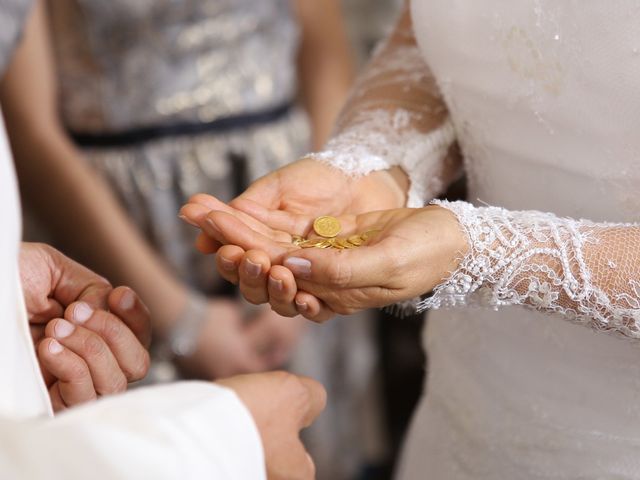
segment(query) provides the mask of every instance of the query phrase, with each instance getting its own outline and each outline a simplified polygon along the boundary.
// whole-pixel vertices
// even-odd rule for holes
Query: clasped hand
[[[181,211],[181,217],[203,230],[196,246],[204,253],[216,253],[216,264],[221,275],[229,281],[236,283],[247,300],[253,303],[270,303],[273,309],[283,316],[302,315],[311,320],[322,322],[337,314],[348,314],[367,308],[385,306],[429,292],[453,271],[468,248],[465,238],[454,215],[444,208],[433,206],[417,209],[400,208],[364,213],[346,213],[355,204],[360,210],[367,207],[366,196],[371,195],[379,205],[380,190],[350,189],[360,193],[342,211],[313,198],[312,191],[302,183],[286,191],[278,190],[279,201],[273,201],[273,195],[282,179],[292,165],[261,180],[239,199],[227,205],[208,195],[196,195]],[[347,250],[301,249],[292,244],[292,235],[306,236],[311,232],[314,217],[328,213],[336,216],[342,224],[342,237],[372,230],[380,230],[379,234],[363,247]],[[295,202],[296,195],[305,196],[305,202]],[[316,168],[331,169],[319,163]]]
[[[24,243],[20,255],[20,271],[31,332],[44,378],[48,388],[54,410],[59,411],[94,399],[100,396],[123,392],[129,382],[143,379],[149,367],[149,355],[146,349],[150,342],[150,319],[148,310],[133,291],[125,287],[112,288],[109,282],[46,245]]]

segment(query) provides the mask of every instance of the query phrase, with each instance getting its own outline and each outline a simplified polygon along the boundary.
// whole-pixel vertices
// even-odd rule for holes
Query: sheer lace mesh
[[[614,332],[633,338],[640,338],[640,224],[612,224],[560,218],[552,214],[532,211],[510,211],[495,207],[476,207],[464,202],[436,202],[456,215],[468,239],[470,251],[462,260],[459,267],[447,281],[437,287],[431,297],[418,303],[418,309],[475,304],[484,306],[525,305],[535,309],[560,314],[575,322],[588,325],[598,330]]]
[[[337,122],[334,136],[321,152],[313,153],[310,157],[336,167],[353,176],[359,176],[398,165],[409,175],[411,186],[408,196],[408,206],[424,206],[424,201],[440,194],[458,170],[457,156],[450,152],[455,136],[455,132],[435,81],[421,55],[414,36],[409,9],[406,7],[395,29],[388,39],[379,47],[357,83]]]

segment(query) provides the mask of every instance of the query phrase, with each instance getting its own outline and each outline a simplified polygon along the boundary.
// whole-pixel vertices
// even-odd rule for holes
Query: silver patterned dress
[[[299,40],[299,31],[287,0],[110,0],[50,0],[48,6],[58,73],[61,116],[67,129],[75,135],[116,135],[148,128],[163,129],[177,125],[206,125],[232,117],[266,111],[293,101],[296,96],[296,58]],[[293,108],[267,121],[221,132],[214,129],[196,134],[165,134],[149,139],[104,147],[84,146],[86,157],[110,183],[126,209],[148,239],[182,279],[195,288],[211,294],[218,283],[211,268],[193,248],[194,232],[176,218],[179,208],[190,195],[200,192],[211,193],[226,201],[239,193],[240,184],[253,180],[295,159],[308,148],[309,133],[306,118],[299,109]],[[246,168],[246,178],[237,178],[239,163]]]

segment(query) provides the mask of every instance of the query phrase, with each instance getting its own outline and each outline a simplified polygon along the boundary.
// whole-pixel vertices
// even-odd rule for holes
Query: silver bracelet
[[[208,304],[208,298],[201,294],[192,292],[188,295],[186,304],[174,327],[169,332],[167,343],[174,357],[184,357],[189,356],[194,353],[197,347],[198,339],[203,326],[207,319],[206,313]]]

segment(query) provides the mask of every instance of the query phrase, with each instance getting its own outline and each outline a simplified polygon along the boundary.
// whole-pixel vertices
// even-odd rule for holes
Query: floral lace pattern
[[[593,223],[589,221],[560,218],[552,214],[532,211],[509,211],[496,207],[476,207],[464,202],[439,202],[433,202],[450,210],[456,215],[468,240],[470,249],[450,278],[436,288],[433,295],[417,304],[418,309],[475,305],[496,307],[507,305],[524,305],[538,310],[560,314],[572,321],[601,331],[614,332],[630,338],[640,338],[640,258],[637,247],[640,243],[640,224]]]
[[[449,179],[457,173],[458,165],[454,158],[449,158],[448,154],[455,139],[454,129],[434,78],[428,68],[416,43],[408,9],[396,30],[377,50],[370,63],[360,77],[337,123],[334,136],[321,152],[313,153],[309,157],[333,166],[352,176],[360,176],[399,165],[409,176],[411,186],[408,196],[408,205],[412,207],[422,207],[425,201],[441,193]]]

